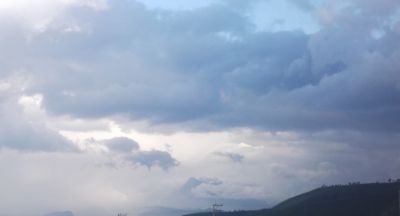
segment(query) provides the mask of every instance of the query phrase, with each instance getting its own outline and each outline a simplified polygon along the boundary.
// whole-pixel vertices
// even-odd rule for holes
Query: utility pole
[[[400,216],[400,190],[399,188],[398,195],[398,203],[399,201],[398,205],[399,203],[398,208],[398,215]]]
[[[223,206],[223,204],[219,204],[215,203],[212,205],[212,211],[213,209],[212,214],[214,216],[216,216],[216,213],[221,210],[218,209],[218,208]]]

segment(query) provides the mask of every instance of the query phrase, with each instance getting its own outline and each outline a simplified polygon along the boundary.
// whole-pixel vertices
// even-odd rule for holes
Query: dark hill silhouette
[[[354,184],[323,187],[314,190],[291,198],[281,203],[270,209],[266,209],[250,211],[218,212],[217,216],[399,216],[399,198],[400,182],[393,183]],[[192,214],[189,216],[211,216],[211,212]]]

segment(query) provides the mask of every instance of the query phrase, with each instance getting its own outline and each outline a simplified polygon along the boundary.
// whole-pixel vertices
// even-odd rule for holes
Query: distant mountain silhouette
[[[383,183],[361,184],[355,183],[347,185],[343,185],[322,187],[300,195],[291,198],[281,203],[270,209],[266,209],[250,211],[218,212],[216,216],[399,216],[399,201],[398,199],[400,187],[399,181],[393,183]],[[209,212],[192,214],[189,216],[208,216],[213,215]]]

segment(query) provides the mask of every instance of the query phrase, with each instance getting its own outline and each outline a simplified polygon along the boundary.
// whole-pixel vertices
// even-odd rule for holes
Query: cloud
[[[191,192],[191,190],[203,184],[211,185],[215,185],[214,186],[223,184],[223,182],[218,179],[214,178],[198,178],[190,177],[181,188],[183,192]]]
[[[25,82],[24,78],[12,76],[0,80],[1,85],[0,90],[0,149],[12,149],[20,151],[35,152],[48,152],[71,151],[77,151],[77,149],[71,142],[61,135],[55,130],[46,125],[46,121],[39,116],[35,116],[35,106],[40,103],[40,97],[24,97],[20,96],[20,88],[22,88]]]
[[[106,146],[110,150],[111,154],[115,154],[118,156],[122,156],[123,161],[126,161],[135,166],[137,165],[142,166],[149,168],[155,167],[159,167],[164,170],[167,170],[176,166],[179,164],[177,160],[172,157],[168,152],[157,150],[148,150],[150,151],[140,150],[139,144],[135,141],[129,138],[123,137],[117,137],[102,141]]]
[[[190,177],[185,183],[182,187],[181,190],[188,195],[200,198],[214,199],[218,198],[233,199],[245,199],[258,198],[261,188],[256,185],[247,184],[243,184],[232,181],[223,181],[217,178],[212,178],[206,177],[202,178],[198,178]]]
[[[137,164],[148,167],[149,169],[153,167],[153,166],[157,166],[165,170],[167,170],[178,165],[178,162],[167,152],[155,150],[150,150],[152,151],[142,151],[136,152],[132,155],[127,156],[126,159],[130,162],[135,165]]]
[[[394,13],[399,9],[400,5],[398,1],[392,0],[385,0],[381,1],[377,0],[368,1],[357,0],[353,1],[363,10],[368,13],[375,16],[381,16],[385,17],[389,16]]]
[[[239,12],[225,5],[217,4],[186,11],[148,10],[141,3],[122,1],[110,3],[108,10],[97,12],[75,9],[67,11],[73,21],[82,28],[82,32],[66,33],[57,28],[43,32],[30,40],[26,58],[34,59],[29,53],[35,53],[35,61],[23,61],[20,67],[30,67],[28,73],[34,75],[33,84],[28,91],[43,93],[43,106],[54,115],[70,115],[81,118],[109,117],[122,115],[133,120],[143,120],[155,124],[188,124],[187,129],[250,127],[271,130],[318,130],[346,128],[359,131],[397,129],[399,125],[392,116],[397,113],[398,89],[394,68],[398,68],[396,60],[399,54],[392,46],[396,33],[388,27],[383,37],[378,40],[370,37],[370,31],[381,26],[382,22],[341,9],[335,17],[336,26],[327,26],[311,36],[297,31],[275,32],[254,32],[253,23]],[[127,27],[115,24],[123,22]],[[376,74],[377,70],[381,71],[382,76]],[[341,86],[342,91],[337,91],[337,86]],[[54,39],[50,44],[49,37]]]
[[[292,3],[301,9],[306,11],[310,11],[314,9],[315,9],[314,5],[312,4],[310,0],[287,0]]]
[[[181,122],[222,115],[224,110],[234,108],[234,104],[223,103],[219,93],[233,93],[236,101],[240,96],[235,94],[236,90],[243,90],[258,94],[263,94],[278,86],[291,89],[306,85],[309,81],[295,78],[309,79],[306,47],[307,37],[299,33],[270,33],[248,34],[252,24],[241,15],[222,6],[199,9],[193,12],[183,12],[167,13],[159,21],[156,14],[145,10],[139,5],[133,3],[126,7],[116,4],[111,10],[90,21],[93,33],[87,38],[79,36],[76,42],[67,39],[72,36],[67,35],[55,48],[67,43],[70,50],[78,45],[83,46],[90,56],[102,59],[105,64],[89,65],[67,54],[66,58],[76,62],[77,67],[58,63],[52,66],[54,71],[60,72],[57,76],[63,77],[66,72],[70,71],[66,82],[48,85],[39,81],[37,91],[45,91],[44,104],[51,112],[70,114],[83,117],[91,117],[106,116],[125,113],[136,119],[141,118],[156,122]],[[137,33],[137,28],[108,30],[115,27],[114,23],[122,20],[142,20],[141,26],[146,23],[146,29]],[[298,58],[294,66],[306,74],[298,76],[289,69],[286,74],[281,73],[284,69],[282,64]],[[136,46],[121,48],[119,44],[132,40],[129,35],[145,47],[141,48]],[[240,43],[232,43],[219,36],[221,31],[239,38]],[[105,75],[109,69],[119,65],[115,72],[119,75],[109,79]],[[95,54],[104,49],[109,49],[113,56]],[[87,74],[90,85],[83,84],[81,74]],[[128,9],[137,11],[137,17],[129,17]],[[206,17],[211,17],[220,22],[208,22]],[[160,67],[155,68],[151,66],[155,60]],[[166,36],[150,38],[148,34]],[[297,52],[284,52],[291,47]],[[208,86],[211,79],[215,80],[213,86]],[[97,40],[102,40],[102,44],[92,44]],[[58,55],[50,51],[44,55]],[[170,66],[166,65],[167,61],[176,63]],[[113,32],[113,37],[107,36],[108,32]],[[189,42],[194,40],[199,41],[195,44]],[[55,92],[47,88],[57,88]],[[256,44],[265,44],[261,48]],[[58,37],[59,33],[55,33],[54,37]],[[142,72],[147,70],[148,76]],[[192,34],[182,34],[189,31]],[[151,44],[158,44],[156,48]],[[160,77],[156,81],[153,77]],[[63,98],[62,102],[56,98]],[[144,35],[143,31],[150,33]],[[209,47],[213,47],[211,53]],[[46,80],[50,79],[46,74]],[[133,27],[138,24],[132,23]]]
[[[244,158],[244,156],[240,154],[227,152],[215,152],[215,155],[219,156],[224,157],[232,161],[233,162],[241,162]]]
[[[161,131],[168,127],[178,130],[197,131],[223,130],[240,127],[274,131],[302,131],[308,133],[323,131],[353,131],[368,134],[389,133],[395,137],[400,127],[396,117],[399,110],[399,81],[396,71],[399,67],[398,34],[394,24],[396,19],[393,12],[380,14],[381,18],[375,20],[371,6],[377,2],[364,3],[356,0],[351,4],[339,3],[335,6],[313,4],[316,10],[334,10],[331,24],[323,25],[317,33],[309,34],[299,31],[256,31],[253,23],[243,12],[228,4],[212,4],[190,10],[149,10],[141,3],[133,1],[110,2],[105,9],[98,10],[77,6],[64,9],[61,18],[56,19],[41,32],[30,36],[24,26],[15,21],[15,25],[0,23],[4,36],[3,44],[12,50],[2,60],[2,74],[7,75],[21,73],[32,81],[25,89],[25,94],[39,94],[43,96],[42,108],[51,116],[66,116],[83,119],[111,118],[145,122],[151,130]],[[388,1],[384,4],[396,9],[396,2]],[[64,31],[74,26],[80,31]],[[372,33],[377,31],[382,32],[377,39]]]
[[[105,141],[105,145],[112,151],[114,151],[124,153],[131,153],[131,152],[139,150],[139,144],[135,141],[131,139],[124,137],[116,137],[118,138],[113,138]]]

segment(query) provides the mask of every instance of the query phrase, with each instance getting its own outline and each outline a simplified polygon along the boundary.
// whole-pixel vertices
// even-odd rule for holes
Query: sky
[[[0,5],[0,190],[0,216],[43,216],[50,212],[71,211],[76,215],[89,216],[116,215],[119,211],[134,215],[152,208],[207,209],[214,203],[224,203],[224,210],[267,208],[291,196],[325,185],[383,181],[400,178],[400,2],[395,0],[205,0],[1,0]]]

